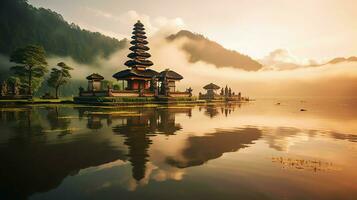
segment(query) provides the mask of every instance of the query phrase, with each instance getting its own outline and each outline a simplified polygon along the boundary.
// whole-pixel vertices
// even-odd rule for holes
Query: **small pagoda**
[[[117,73],[112,76],[118,80],[127,81],[127,86],[126,90],[133,90],[150,89],[150,83],[151,79],[159,74],[159,73],[153,70],[147,68],[153,65],[153,61],[147,60],[152,56],[146,51],[149,51],[148,43],[144,26],[139,20],[138,22],[134,24],[132,40],[130,43],[132,45],[129,49],[131,50],[127,57],[131,59],[127,61],[126,60],[125,64],[129,69],[124,70]]]
[[[240,92],[237,94],[234,92],[233,92],[231,88],[227,86],[224,88],[222,88],[217,85],[213,83],[211,83],[206,85],[202,88],[206,90],[206,93],[202,94],[200,91],[199,95],[199,99],[201,100],[205,100],[212,101],[210,100],[227,101],[237,101],[246,100],[245,98],[243,99]],[[217,90],[221,89],[221,91],[218,95]]]
[[[104,77],[96,73],[94,73],[86,77],[87,81],[88,79],[88,84],[87,91],[100,91],[102,88],[102,82],[104,79]]]
[[[158,77],[157,75],[158,81],[162,82],[159,93],[163,95],[169,96],[170,93],[175,92],[176,92],[176,87],[175,82],[178,81],[182,80],[183,78],[182,76],[174,71],[167,69],[159,73]]]
[[[200,92],[199,97],[201,99],[215,99],[215,98],[217,95],[216,90],[219,90],[220,88],[219,86],[213,83],[211,83],[206,85],[202,88],[206,90],[206,94],[201,94]]]

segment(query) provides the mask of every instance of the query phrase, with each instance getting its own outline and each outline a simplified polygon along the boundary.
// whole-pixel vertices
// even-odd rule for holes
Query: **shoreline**
[[[50,104],[56,104],[63,105],[68,104],[79,105],[102,106],[139,106],[162,105],[193,105],[193,104],[197,105],[206,104],[211,105],[225,103],[247,103],[251,101],[242,100],[240,101],[236,101],[214,100],[182,100],[172,99],[160,100],[156,99],[136,101],[98,101],[95,99],[97,101],[89,101],[81,100],[79,101],[75,98],[71,99],[45,99],[23,100],[0,100],[0,106],[7,105],[27,105]]]

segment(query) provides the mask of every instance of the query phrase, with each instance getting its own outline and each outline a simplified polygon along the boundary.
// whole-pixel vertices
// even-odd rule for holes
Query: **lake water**
[[[94,107],[73,105],[0,106],[0,199],[179,199],[315,199],[357,199],[357,99],[350,98],[340,99],[285,99],[259,99],[253,102],[241,104],[231,104],[137,108]]]

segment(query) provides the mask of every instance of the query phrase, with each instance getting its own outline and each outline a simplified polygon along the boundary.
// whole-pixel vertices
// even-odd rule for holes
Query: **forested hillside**
[[[60,56],[69,56],[79,63],[91,64],[98,55],[107,57],[116,50],[124,47],[126,42],[125,40],[119,41],[117,39],[108,37],[96,32],[92,32],[85,30],[74,24],[70,24],[63,19],[61,15],[48,9],[40,8],[36,8],[29,4],[28,4],[26,0],[0,0],[0,54],[8,55],[17,48],[25,46],[29,44],[37,44],[43,46],[48,54]]]
[[[215,42],[208,39],[201,35],[192,33],[192,32],[186,30],[182,30],[176,34],[169,36],[168,40],[172,41],[181,38],[185,37],[190,40],[184,44],[183,48],[190,56],[190,62],[204,61],[215,65],[218,67],[230,67],[237,68],[249,71],[253,71],[261,69],[262,65],[248,56],[240,53],[236,51],[226,49],[221,45]]]

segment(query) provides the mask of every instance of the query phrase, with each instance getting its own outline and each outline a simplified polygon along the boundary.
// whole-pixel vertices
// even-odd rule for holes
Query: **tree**
[[[47,71],[47,63],[45,55],[45,51],[42,46],[32,45],[28,45],[28,46],[21,48],[16,49],[10,56],[10,61],[18,64],[19,65],[11,67],[11,69],[17,77],[18,76],[23,86],[27,87],[27,93],[32,96],[34,90],[38,88],[42,81],[43,76]]]
[[[52,70],[49,78],[47,81],[47,82],[49,86],[54,88],[55,90],[55,97],[58,98],[59,94],[58,96],[60,86],[61,86],[67,83],[71,77],[70,70],[72,70],[74,69],[69,66],[68,66],[63,62],[61,62],[56,65],[61,69],[56,68],[52,68]]]

